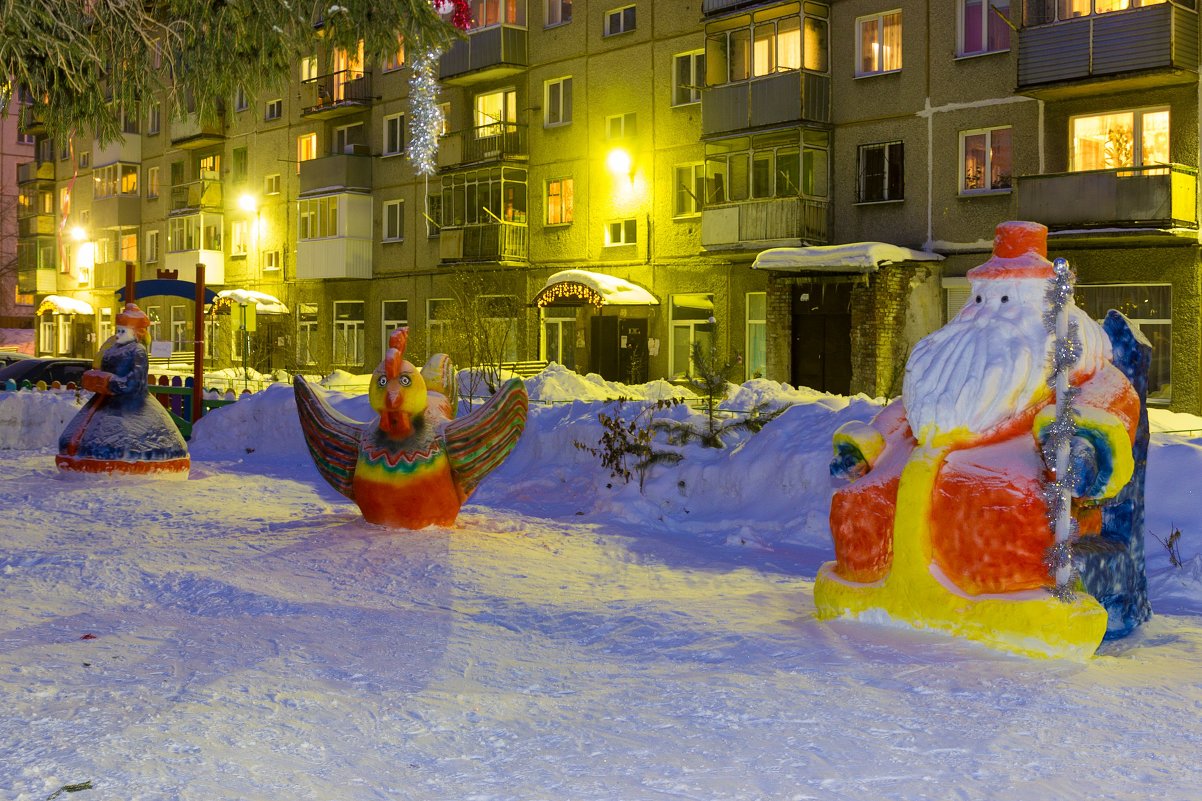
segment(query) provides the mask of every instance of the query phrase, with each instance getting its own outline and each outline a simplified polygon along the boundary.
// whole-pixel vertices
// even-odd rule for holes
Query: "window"
[[[427,192],[425,197],[426,211],[424,217],[426,228],[426,234],[428,238],[433,238],[439,236],[441,227],[442,205],[442,198],[441,194]]]
[[[231,239],[230,252],[232,257],[246,257],[249,249],[249,221],[243,220],[238,220],[231,223]]]
[[[364,338],[365,330],[364,315],[365,301],[335,301],[333,305],[334,310],[333,325],[333,364],[353,366],[362,364],[364,360]]]
[[[147,134],[154,135],[159,133],[161,129],[161,103],[155,102],[150,104],[148,111],[148,115]]]
[[[636,6],[632,5],[605,12],[603,36],[610,36],[634,30],[636,25]]]
[[[1103,114],[1070,118],[1071,171],[1109,169],[1169,163],[1170,119],[1168,108],[1111,112]]]
[[[317,56],[303,56],[300,61],[299,68],[300,80],[303,82],[315,80],[319,77],[319,70]]]
[[[78,156],[78,168],[82,170],[90,167],[90,152],[86,151],[81,151]]]
[[[248,151],[246,147],[241,147],[232,149],[231,156],[231,177],[234,184],[243,184],[246,182],[248,173]]]
[[[858,18],[856,22],[857,36],[857,63],[856,76],[865,76],[900,71],[902,64],[901,14],[900,10],[882,14]]]
[[[766,358],[767,354],[766,337],[767,330],[766,311],[766,292],[748,292],[746,296],[746,332],[745,336],[746,350],[745,367],[747,379],[764,377],[766,373]]]
[[[264,272],[278,272],[281,268],[281,252],[278,250],[269,250],[262,253],[262,268]]]
[[[695,342],[707,350],[712,344],[715,325],[714,318],[714,295],[710,293],[685,293],[671,296],[671,338],[669,372],[673,379],[685,378],[693,374],[692,356]]]
[[[572,0],[545,0],[545,26],[549,27],[570,22],[572,18]]]
[[[97,337],[96,341],[99,343],[105,343],[114,333],[114,323],[112,307],[102,307],[98,311]]]
[[[502,24],[521,26],[526,24],[525,15],[526,3],[513,0],[471,0],[470,4],[473,13],[474,29]]]
[[[1010,29],[1007,23],[1009,16],[1009,0],[957,0],[958,24],[958,55],[967,56],[1006,51],[1010,48]]]
[[[1079,285],[1075,287],[1075,303],[1091,317],[1101,321],[1111,308],[1119,311],[1139,326],[1140,331],[1152,344],[1151,359],[1148,375],[1148,403],[1165,404],[1172,400],[1171,368],[1172,362],[1172,289],[1170,285],[1148,284]]]
[[[119,234],[119,261],[137,262],[137,244],[138,238],[136,233]]]
[[[801,131],[787,131],[713,141],[706,145],[704,205],[781,197],[805,197],[824,200],[829,194],[829,132],[805,129]]]
[[[548,362],[555,362],[571,370],[575,368],[576,336],[576,307],[552,306],[541,308],[543,334],[541,343],[540,358]]]
[[[243,86],[238,86],[235,92],[234,107],[236,112],[241,112],[247,110],[249,107],[249,103],[246,91]]]
[[[222,216],[212,214],[193,214],[185,216],[169,218],[168,223],[168,252],[173,253],[200,250],[222,250]]]
[[[335,194],[319,197],[298,200],[299,215],[298,224],[298,239],[314,239],[338,236],[339,232],[338,222],[339,198]]]
[[[382,217],[383,241],[388,242],[402,241],[404,236],[404,200],[392,200],[383,202],[382,209]]]
[[[679,54],[673,57],[673,95],[672,106],[678,106],[700,102],[705,72],[703,50],[689,53]]]
[[[443,175],[439,215],[434,217],[442,227],[458,227],[468,225],[493,225],[499,220],[517,222],[525,221],[527,210],[526,171],[515,167],[502,167]]]
[[[569,224],[573,221],[574,207],[574,183],[571,177],[548,180],[546,196],[546,225],[564,225]]]
[[[450,132],[451,106],[451,102],[444,102],[438,104],[441,120],[440,118],[439,136],[445,136]]]
[[[264,195],[275,195],[280,193],[281,178],[280,174],[271,174],[264,177]]]
[[[1011,189],[1012,179],[1011,128],[999,128],[962,132],[960,136],[961,158],[960,194],[1006,191]]]
[[[403,154],[405,147],[405,130],[404,113],[385,117],[383,125],[383,156]]]
[[[381,353],[387,352],[389,338],[392,332],[397,329],[408,325],[408,300],[384,300],[381,304]]]
[[[606,137],[609,139],[616,139],[636,136],[637,123],[636,122],[637,118],[636,113],[632,112],[621,115],[611,116],[606,118]]]
[[[315,159],[317,155],[317,134],[315,132],[299,135],[297,141],[297,172],[299,173],[301,162]]]
[[[147,167],[146,178],[146,197],[152,199],[158,197],[160,192],[160,166]]]
[[[546,81],[544,85],[544,126],[549,127],[569,124],[572,119],[572,78],[569,76]]]
[[[69,138],[65,138],[60,144],[59,157],[60,160],[67,160],[71,157],[72,147],[71,142]]]
[[[182,350],[184,346],[193,344],[188,334],[188,319],[187,308],[183,305],[171,305],[170,310],[170,320],[171,340],[174,350]]]
[[[451,353],[454,345],[453,337],[456,303],[453,299],[445,298],[433,298],[427,300],[427,345],[426,352],[430,354],[439,353]]]
[[[156,263],[159,259],[159,230],[148,230],[145,235],[145,263]]]
[[[1027,0],[1024,4],[1024,20],[1026,25],[1037,25],[1087,16],[1091,14],[1091,0]],[[1092,14],[1101,14],[1133,8],[1161,4],[1167,0],[1094,0]]]
[[[863,203],[902,200],[904,191],[903,160],[903,145],[900,141],[880,144],[861,145],[858,149],[858,183],[857,202]]]
[[[389,72],[399,70],[404,66],[405,60],[405,52],[403,42],[398,35],[398,40],[397,49],[386,57],[382,66],[383,72]]]
[[[363,123],[355,123],[355,124],[337,127],[334,131],[332,152],[338,154],[352,154],[361,147],[366,150],[366,142],[365,127]]]
[[[511,124],[517,122],[516,92],[513,88],[474,96],[474,122],[476,130],[476,138],[496,136],[511,128]]]
[[[282,116],[282,99],[275,99],[268,101],[265,105],[265,112],[264,117],[265,121],[279,120]]]
[[[607,223],[605,231],[605,246],[614,246],[635,244],[637,240],[637,222],[634,218]]]
[[[796,16],[789,16],[778,19],[755,23],[753,27],[752,48],[752,77],[761,77],[779,72],[798,70],[801,66],[801,18]]]
[[[118,195],[138,195],[138,190],[137,180],[138,176],[138,165],[115,163],[96,168],[93,172],[93,198],[100,198],[114,197]]]
[[[674,170],[675,178],[675,187],[673,213],[675,217],[694,216],[701,213],[703,203],[702,199],[704,195],[705,171],[703,162],[694,164],[677,165]]]
[[[53,140],[49,138],[44,138],[38,143],[37,150],[37,162],[44,163],[53,161],[54,148],[53,147]]]
[[[18,131],[16,137],[16,142],[18,145],[31,146],[35,144],[36,138],[33,134],[22,131]]]
[[[297,322],[296,357],[299,364],[309,365],[316,364],[315,347],[318,340],[318,309],[317,304],[305,303],[298,303],[297,308]]]

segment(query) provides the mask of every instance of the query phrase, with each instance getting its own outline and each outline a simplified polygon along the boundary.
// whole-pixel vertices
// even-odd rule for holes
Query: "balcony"
[[[20,111],[18,119],[18,127],[19,131],[25,134],[35,135],[44,134],[48,131],[42,114],[36,112],[32,106],[28,105],[24,105]]]
[[[42,294],[54,292],[57,288],[56,259],[57,255],[56,240],[51,236],[23,238],[17,242],[17,279],[18,291],[24,294]]]
[[[94,288],[99,289],[114,289],[125,286],[126,276],[126,261],[109,261],[94,264]]]
[[[359,279],[371,279],[373,269],[373,199],[371,195],[344,192],[324,196],[302,199],[299,204],[303,224],[296,246],[296,278],[301,280],[350,278]],[[322,214],[328,222],[332,218],[331,229],[324,228],[320,218]]]
[[[708,16],[725,13],[749,6],[760,4],[764,5],[771,4],[764,1],[766,0],[702,0],[702,11],[703,15]]]
[[[457,40],[440,59],[440,81],[454,85],[464,85],[506,77],[523,71],[528,65],[527,44],[527,30],[523,27],[502,24],[468,32],[465,39]]]
[[[1016,178],[1017,218],[1041,222],[1051,230],[1115,228],[1146,229],[1190,229],[1190,238],[1195,238],[1198,225],[1196,190],[1197,169],[1178,165],[1149,166],[1067,173],[1023,176]]]
[[[444,170],[459,166],[494,161],[524,159],[528,158],[527,126],[510,123],[496,123],[451,133],[440,139],[438,151],[438,167]]]
[[[115,195],[106,197],[98,197],[93,200],[91,213],[92,227],[96,230],[131,227],[135,227],[141,225],[141,198],[137,195]]]
[[[1021,28],[1018,34],[1018,93],[1046,100],[1058,100],[1094,94],[1196,83],[1198,79],[1199,49],[1198,17],[1195,11],[1172,3],[1160,4],[1088,16]]]
[[[137,164],[141,162],[141,136],[135,133],[126,133],[119,138],[102,146],[98,140],[93,140],[92,159],[92,164],[97,167],[119,162],[130,164]]]
[[[314,119],[322,119],[343,116],[361,111],[375,100],[371,91],[371,73],[360,70],[343,70],[302,81],[302,117]]]
[[[335,154],[301,162],[299,175],[300,195],[306,195],[316,193],[352,190],[366,192],[370,192],[373,186],[372,171],[372,159],[370,155],[348,154]]]
[[[52,236],[56,234],[54,214],[34,214],[18,217],[18,237],[42,236]]]
[[[170,205],[169,210],[172,215],[193,213],[200,210],[219,210],[223,208],[223,186],[220,180],[214,179],[202,179],[171,187]]]
[[[704,89],[702,93],[702,137],[707,138],[766,126],[803,121],[829,123],[831,119],[831,84],[829,76],[796,70],[773,75]]]
[[[205,122],[195,113],[186,113],[183,118],[172,120],[170,124],[171,143],[173,147],[185,149],[196,149],[219,144],[225,141],[224,124],[221,118]]]
[[[445,227],[441,229],[439,241],[440,257],[443,262],[496,261],[501,262],[524,262],[528,260],[528,229],[525,222],[503,222],[498,222],[457,227]]]
[[[709,250],[751,250],[774,246],[822,245],[828,243],[828,201],[797,197],[747,201],[705,208],[702,213],[701,236],[703,247]]]
[[[19,164],[17,168],[17,184],[23,184],[35,181],[53,181],[55,177],[55,167],[53,161],[32,161]]]

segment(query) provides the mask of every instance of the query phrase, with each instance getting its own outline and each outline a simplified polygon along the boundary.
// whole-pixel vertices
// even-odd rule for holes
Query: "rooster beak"
[[[390,389],[386,392],[384,407],[381,411],[380,420],[380,428],[389,435],[395,438],[406,438],[412,433],[411,415],[401,409],[403,394],[399,389]]]

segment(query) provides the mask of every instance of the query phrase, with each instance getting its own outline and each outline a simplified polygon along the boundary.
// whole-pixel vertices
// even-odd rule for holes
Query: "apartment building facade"
[[[35,161],[23,168],[21,190],[31,197],[22,229],[22,288],[37,295],[42,352],[86,353],[105,337],[128,260],[142,279],[191,280],[200,261],[212,289],[261,292],[249,333],[239,303],[219,302],[208,326],[216,359],[290,372],[367,371],[378,361],[389,329],[408,323],[415,353],[456,349],[455,328],[482,322],[496,332],[503,361],[549,360],[623,381],[683,377],[694,341],[742,358],[731,380],[760,376],[837,392],[897,393],[908,348],[953,313],[966,296],[965,272],[988,254],[994,225],[1006,219],[1032,219],[1049,225],[1051,251],[1069,258],[1079,274],[1079,301],[1095,314],[1115,305],[1137,321],[1155,346],[1151,397],[1178,410],[1202,412],[1199,363],[1197,11],[1188,2],[1109,0],[831,0],[618,1],[476,0],[476,27],[440,58],[440,104],[445,116],[435,175],[420,176],[406,155],[415,125],[405,55],[369,66],[355,53],[316,52],[302,59],[278,97],[232,97],[215,123],[152,106],[118,145],[50,142],[30,119],[22,130],[37,137]],[[192,306],[185,297],[146,296],[158,339],[190,349]],[[786,258],[756,262],[769,248]]]
[[[22,233],[19,222],[18,205],[20,201],[19,184],[22,165],[30,160],[33,154],[34,137],[20,129],[18,115],[12,114],[0,118],[0,328],[30,328],[33,320],[33,295],[19,292],[16,267],[18,238]]]

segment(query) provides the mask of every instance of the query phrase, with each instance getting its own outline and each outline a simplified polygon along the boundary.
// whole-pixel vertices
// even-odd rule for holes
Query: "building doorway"
[[[850,393],[852,369],[851,360],[851,283],[811,283],[796,284],[792,289],[791,383],[834,394],[846,395]]]

